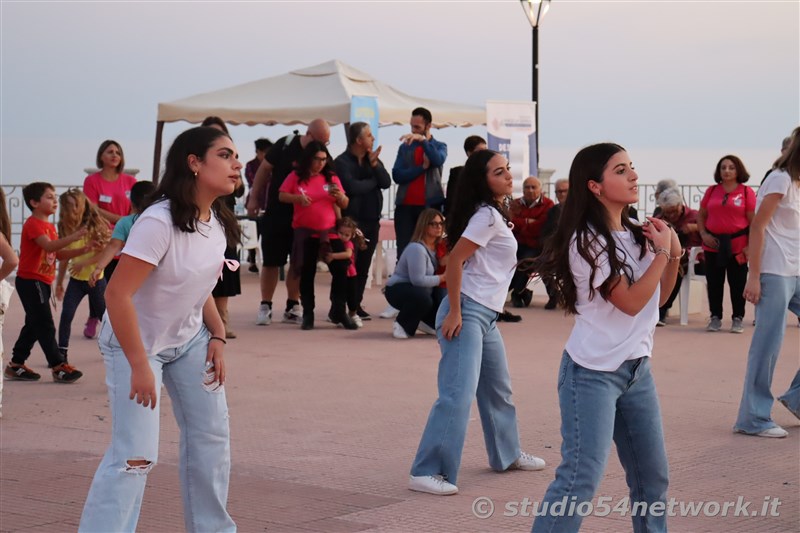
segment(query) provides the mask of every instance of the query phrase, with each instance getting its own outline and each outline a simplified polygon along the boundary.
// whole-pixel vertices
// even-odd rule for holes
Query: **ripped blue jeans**
[[[111,443],[95,474],[83,511],[79,528],[80,532],[132,532],[136,530],[148,472],[158,462],[159,419],[162,402],[161,385],[166,385],[180,431],[179,468],[186,531],[207,531],[211,532],[236,531],[236,526],[226,509],[230,468],[230,446],[228,412],[224,388],[209,393],[203,385],[203,375],[207,353],[209,333],[204,327],[190,340],[180,347],[168,349],[148,358],[155,376],[158,401],[155,409],[145,408],[129,398],[131,382],[131,368],[106,317],[102,324],[98,342],[104,359],[112,418]],[[136,466],[137,462],[146,461],[144,466]]]

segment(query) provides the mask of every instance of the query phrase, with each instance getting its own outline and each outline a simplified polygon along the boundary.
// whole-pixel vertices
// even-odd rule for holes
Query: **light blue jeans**
[[[498,471],[506,470],[521,454],[515,407],[513,403],[510,379],[503,340],[496,326],[497,313],[461,293],[462,328],[459,335],[448,341],[442,336],[441,325],[450,308],[449,299],[442,300],[436,318],[436,330],[442,354],[438,372],[438,397],[431,410],[411,471],[412,476],[441,475],[451,483],[456,484],[468,424],[471,405],[476,395],[490,467]]]
[[[132,532],[136,530],[148,472],[158,462],[159,414],[162,403],[161,386],[163,381],[171,398],[175,417],[180,429],[180,455],[179,468],[186,532],[235,532],[236,527],[226,509],[230,468],[230,447],[228,413],[224,388],[210,393],[202,385],[209,333],[204,327],[189,341],[180,347],[166,350],[148,359],[155,376],[158,401],[156,409],[146,408],[130,399],[131,369],[108,321],[104,319],[99,337],[99,345],[104,358],[112,417],[111,443],[94,477],[83,511],[79,528],[80,532]],[[144,467],[131,467],[128,460],[147,460],[150,464]]]
[[[565,350],[560,367],[558,388],[561,416],[562,460],[540,506],[532,529],[534,533],[566,533],[579,531],[583,517],[580,512],[558,516],[559,507],[553,505],[563,500],[570,504],[575,501],[575,510],[581,502],[591,502],[604,474],[613,441],[616,445],[619,458],[625,472],[631,503],[646,502],[648,509],[654,502],[663,502],[666,507],[668,480],[668,465],[664,441],[659,403],[648,357],[625,361],[616,371],[606,372],[587,369],[575,363]],[[646,512],[643,516],[632,516],[633,530],[638,533],[666,532],[666,516],[657,517]]]
[[[777,426],[771,418],[771,410],[774,400],[771,390],[771,386],[775,367],[786,329],[786,313],[787,309],[800,317],[800,277],[791,277],[768,274],[760,274],[761,296],[756,307],[756,324],[751,341],[742,397],[736,423],[734,430],[752,435]],[[800,413],[800,370],[796,375],[788,391],[781,398],[794,413]]]

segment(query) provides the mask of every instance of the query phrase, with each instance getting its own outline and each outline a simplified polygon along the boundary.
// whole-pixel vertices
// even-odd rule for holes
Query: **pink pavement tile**
[[[537,292],[533,308],[521,309],[522,323],[499,325],[506,343],[523,449],[546,459],[548,466],[543,472],[492,473],[488,466],[477,412],[474,408],[464,450],[458,496],[441,498],[407,491],[408,471],[436,391],[438,344],[430,336],[402,341],[391,338],[391,321],[376,318],[386,304],[376,287],[367,291],[366,308],[376,317],[357,332],[340,330],[325,322],[327,277],[318,275],[317,328],[307,333],[289,324],[254,325],[259,298],[257,276],[242,273],[243,294],[230,300],[231,323],[239,336],[226,346],[230,380],[226,386],[231,415],[232,467],[229,508],[241,531],[301,532],[306,531],[446,532],[529,531],[533,517],[495,515],[486,521],[475,517],[470,507],[477,496],[491,497],[500,509],[508,502],[541,499],[560,459],[560,420],[555,382],[558,364],[573,319],[542,309],[545,297]],[[653,366],[661,404],[671,472],[670,496],[682,501],[731,501],[740,496],[759,504],[765,496],[781,498],[780,517],[675,517],[668,520],[671,532],[793,531],[800,522],[800,423],[778,404],[772,416],[791,433],[788,439],[772,440],[734,435],[731,430],[738,406],[752,326],[741,335],[705,333],[705,316],[691,315],[689,327],[678,326],[674,318],[657,330]],[[6,382],[0,424],[0,531],[74,531],[91,478],[108,444],[110,423],[103,365],[95,342],[73,336],[72,360],[86,375],[75,385]],[[162,397],[160,461],[149,477],[139,528],[142,532],[183,531],[183,518],[177,468],[179,436],[168,397]],[[786,389],[800,362],[800,329],[790,322],[774,378],[774,391]],[[627,494],[624,473],[613,450],[599,493],[620,499]],[[631,531],[628,516],[587,517],[584,531]],[[12,344],[23,318],[18,300],[13,302],[4,329],[6,345]],[[44,372],[44,357],[35,348],[30,365]],[[274,300],[280,309],[286,296],[281,284]],[[86,303],[77,311],[76,324],[85,319]]]

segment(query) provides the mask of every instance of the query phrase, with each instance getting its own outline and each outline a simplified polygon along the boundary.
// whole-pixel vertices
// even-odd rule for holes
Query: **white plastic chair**
[[[698,263],[697,256],[702,252],[702,248],[698,246],[689,249],[689,257],[687,271],[683,278],[679,294],[680,302],[680,325],[688,325],[688,315],[690,296],[691,281],[701,281],[705,284],[706,280],[705,275],[699,275],[695,273],[695,267]]]
[[[240,258],[244,263],[247,259],[247,252],[250,250],[256,250],[256,258],[257,264],[261,264],[261,249],[257,229],[257,224],[255,221],[247,219],[240,219],[239,223],[242,234],[242,238],[240,248]]]

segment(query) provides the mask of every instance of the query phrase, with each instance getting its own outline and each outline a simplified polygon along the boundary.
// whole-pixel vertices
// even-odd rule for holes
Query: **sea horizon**
[[[554,170],[551,180],[568,177],[569,167],[576,152],[582,147],[595,142],[614,141],[626,147],[642,184],[654,184],[665,178],[673,179],[680,185],[712,185],[715,166],[721,157],[730,154],[740,157],[751,175],[751,183],[758,183],[780,154],[780,146],[783,136],[779,135],[770,144],[774,147],[650,147],[637,145],[634,139],[590,139],[574,146],[550,146],[546,142],[540,146],[540,170]],[[111,134],[97,139],[72,139],[68,141],[43,138],[4,137],[0,142],[0,185],[22,185],[36,181],[46,181],[58,186],[81,186],[87,174],[83,169],[94,168],[97,147],[108,137],[122,144],[127,168],[138,169],[137,179],[152,180],[154,139],[126,139],[124,135]],[[253,141],[263,136],[274,141],[294,130],[305,131],[305,125],[291,126],[231,126],[230,131],[239,152],[239,159],[244,164],[255,156]],[[484,126],[467,128],[446,128],[433,131],[433,136],[448,145],[448,155],[443,171],[443,181],[447,180],[450,168],[464,163],[463,139],[471,135],[487,136]],[[407,126],[380,127],[376,146],[382,145],[381,159],[390,172],[399,146],[398,138],[409,130]],[[160,171],[163,172],[163,160],[175,136],[190,125],[183,122],[165,125]],[[346,146],[343,127],[339,125],[331,127],[330,153],[334,157],[343,152]],[[525,175],[511,165],[517,181]]]

